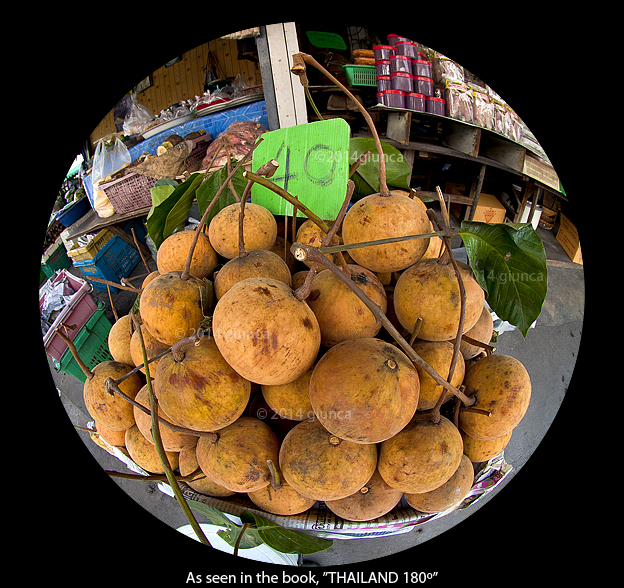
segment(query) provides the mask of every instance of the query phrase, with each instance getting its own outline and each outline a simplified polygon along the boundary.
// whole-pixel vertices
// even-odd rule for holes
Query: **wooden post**
[[[257,39],[259,62],[270,130],[303,124],[308,122],[305,96],[303,88],[297,77],[291,73],[292,61],[292,55],[299,52],[296,30],[294,22],[273,24],[260,27],[260,35]]]
[[[472,204],[466,208],[465,220],[473,220],[476,209],[479,199],[483,184],[486,168],[486,164],[482,164],[479,173],[476,183],[476,186],[474,186],[474,192],[471,190],[470,196],[472,200]]]

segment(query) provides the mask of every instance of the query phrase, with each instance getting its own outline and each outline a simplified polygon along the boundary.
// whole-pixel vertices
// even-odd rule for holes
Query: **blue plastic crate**
[[[133,247],[117,236],[115,236],[90,260],[74,261],[73,265],[79,269],[84,274],[86,279],[91,283],[96,291],[104,292],[108,289],[105,284],[89,280],[90,276],[115,282],[120,283],[121,278],[128,277],[140,260],[139,252]],[[120,290],[115,287],[111,286],[111,292],[116,293]]]

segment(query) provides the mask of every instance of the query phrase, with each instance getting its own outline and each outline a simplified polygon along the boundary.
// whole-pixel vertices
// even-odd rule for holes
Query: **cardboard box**
[[[503,223],[505,218],[506,209],[502,203],[493,195],[481,192],[473,219],[475,221],[491,223]],[[450,195],[467,196],[470,195],[464,184],[451,183],[447,183],[445,189],[445,193]],[[459,219],[461,213],[462,205],[458,203],[451,203],[451,212]]]
[[[560,215],[560,227],[556,236],[557,240],[562,246],[573,262],[583,265],[582,256],[578,232],[574,224],[562,213]]]
[[[503,223],[505,218],[506,209],[494,195],[481,192],[478,203],[472,220],[475,221],[490,223]]]

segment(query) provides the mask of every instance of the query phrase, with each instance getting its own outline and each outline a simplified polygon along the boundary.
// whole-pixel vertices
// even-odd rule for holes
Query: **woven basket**
[[[152,203],[151,192],[151,188],[156,184],[156,179],[148,177],[135,173],[129,173],[121,178],[107,183],[100,184],[100,189],[104,191],[106,195],[109,199],[116,213],[121,214],[129,213],[144,208],[151,207]]]

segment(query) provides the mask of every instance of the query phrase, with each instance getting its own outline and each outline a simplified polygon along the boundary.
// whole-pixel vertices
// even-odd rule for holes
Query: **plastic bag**
[[[102,219],[111,216],[115,211],[104,191],[99,189],[99,184],[114,173],[131,162],[131,157],[128,150],[118,137],[111,148],[106,148],[103,140],[98,141],[93,159],[92,174],[91,175],[94,193],[94,200],[93,207],[96,212]]]
[[[148,108],[138,102],[136,94],[132,94],[130,110],[126,116],[123,125],[123,130],[126,135],[139,134],[146,130],[149,125],[153,122],[154,118]]]

